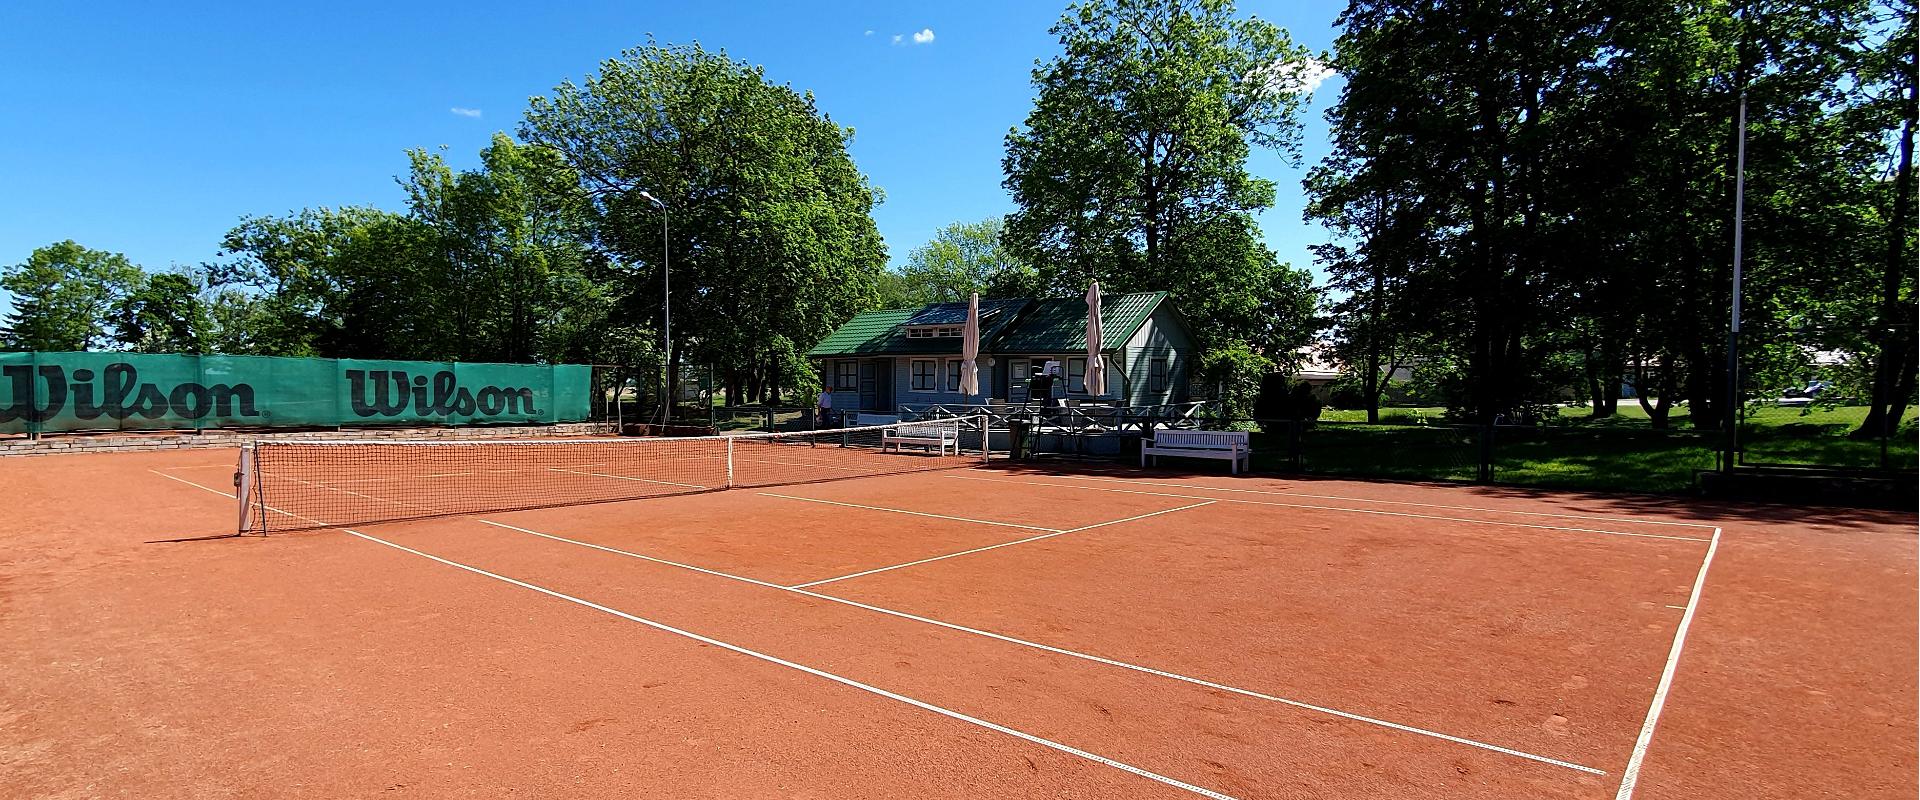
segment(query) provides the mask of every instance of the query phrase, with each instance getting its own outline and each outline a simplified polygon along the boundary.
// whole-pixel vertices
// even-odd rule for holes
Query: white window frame
[[[834,391],[857,391],[859,387],[859,362],[855,360],[843,360],[835,361],[834,386]]]
[[[1169,390],[1171,381],[1171,359],[1164,357],[1150,359],[1147,392],[1152,393],[1161,393]]]
[[[917,392],[939,392],[940,371],[939,373],[939,359],[923,358],[910,359],[910,391]],[[922,363],[930,365],[928,376],[930,380],[928,385],[924,387],[919,384],[920,374],[917,369]]]
[[[907,328],[906,334],[909,339],[926,338],[958,338],[964,336],[964,326],[915,326]]]
[[[1067,393],[1072,394],[1086,394],[1085,378],[1087,366],[1087,357],[1071,357],[1066,359],[1065,376],[1067,383]],[[1077,376],[1075,370],[1076,363],[1079,368]]]

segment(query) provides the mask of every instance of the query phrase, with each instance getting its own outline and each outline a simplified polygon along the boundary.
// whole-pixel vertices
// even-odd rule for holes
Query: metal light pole
[[[638,195],[653,204],[662,211],[663,283],[663,384],[662,403],[660,413],[662,426],[670,423],[674,388],[672,384],[671,347],[670,274],[670,254],[667,205],[643,189]]]
[[[1740,347],[1743,242],[1744,190],[1744,172],[1746,137],[1747,97],[1743,90],[1738,116],[1736,187],[1733,250],[1731,320],[1728,350],[1728,389],[1724,414],[1728,428],[1726,461],[1722,468],[1729,473],[1734,467],[1738,452],[1738,416],[1740,405]]]

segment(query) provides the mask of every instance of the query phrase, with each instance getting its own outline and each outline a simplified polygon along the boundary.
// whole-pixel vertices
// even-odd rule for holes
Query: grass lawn
[[[1492,452],[1493,480],[1501,484],[1645,492],[1680,492],[1693,486],[1696,471],[1714,468],[1722,442],[1718,431],[1694,431],[1684,407],[1675,408],[1670,429],[1655,430],[1637,404],[1623,403],[1616,417],[1592,420],[1583,408],[1562,408],[1556,424],[1534,428],[1502,427],[1496,433]],[[1379,425],[1366,424],[1364,411],[1329,410],[1299,436],[1299,468],[1307,472],[1434,480],[1475,481],[1480,454],[1479,428],[1447,426],[1442,408],[1383,408]],[[1865,416],[1865,407],[1809,408],[1767,406],[1750,409],[1742,433],[1747,464],[1793,464],[1869,468],[1881,465],[1881,443],[1847,438]],[[1255,469],[1292,470],[1285,433],[1254,433]],[[1920,456],[1914,425],[1915,411],[1910,411],[1900,435],[1887,444],[1888,464],[1912,470]]]

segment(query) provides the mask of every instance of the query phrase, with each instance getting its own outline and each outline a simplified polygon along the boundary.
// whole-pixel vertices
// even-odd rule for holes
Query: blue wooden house
[[[1084,387],[1086,305],[1082,298],[981,300],[980,394],[970,398],[959,392],[966,302],[870,312],[856,316],[808,352],[820,370],[822,385],[833,389],[836,408],[894,412],[902,405],[1014,403],[1029,403],[1028,379],[1033,369],[1055,359],[1062,364],[1063,388],[1055,397],[1128,406],[1158,405],[1188,401],[1188,380],[1197,356],[1189,331],[1162,291],[1105,297],[1102,306],[1103,356],[1106,360],[1107,393],[1096,398],[1087,394]]]

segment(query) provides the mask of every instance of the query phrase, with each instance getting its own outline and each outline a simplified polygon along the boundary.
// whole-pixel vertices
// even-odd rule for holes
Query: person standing
[[[829,426],[831,412],[833,405],[831,393],[831,387],[823,387],[818,394],[816,405],[815,424],[815,429],[822,429]]]

